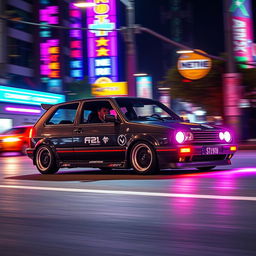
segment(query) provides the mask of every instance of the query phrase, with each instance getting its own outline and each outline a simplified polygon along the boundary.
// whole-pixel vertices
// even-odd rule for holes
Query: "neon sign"
[[[232,23],[233,37],[234,53],[235,57],[238,61],[242,61],[249,62],[253,61],[253,25],[251,7],[251,0],[234,0],[230,1],[230,10],[229,10],[232,14]],[[244,64],[243,67],[247,67]]]
[[[87,31],[88,43],[89,72],[89,80],[91,84],[99,83],[101,81],[106,81],[109,83],[118,81],[117,66],[117,32],[113,30],[116,28],[116,0],[93,0],[96,5],[94,8],[87,8],[87,27],[92,30]]]
[[[0,102],[7,102],[25,104],[36,105],[40,105],[44,103],[47,104],[55,104],[60,103],[65,101],[65,96],[63,95],[43,92],[24,89],[15,88],[3,86],[0,86]]]
[[[77,29],[82,27],[82,22],[81,24],[82,16],[81,12],[78,7],[74,6],[74,4],[70,3],[69,6],[69,10],[71,25],[69,25],[73,28],[78,28],[70,30],[70,55],[71,59],[70,66],[70,76],[78,80],[82,80],[83,78],[83,62],[82,41],[82,30]]]
[[[40,68],[41,82],[45,84],[48,91],[57,92],[61,92],[62,82],[60,72],[61,68],[60,67],[60,41],[57,37],[57,35],[53,33],[52,29],[46,26],[42,26],[45,24],[54,25],[59,25],[59,7],[56,5],[52,5],[53,0],[40,0],[39,21],[41,23],[39,37],[40,35]]]

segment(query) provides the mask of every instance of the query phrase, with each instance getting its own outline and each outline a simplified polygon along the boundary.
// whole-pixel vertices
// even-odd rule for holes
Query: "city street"
[[[256,233],[256,150],[244,150],[238,152],[233,159],[233,165],[219,167],[209,172],[200,172],[193,169],[179,170],[162,170],[159,174],[148,176],[138,176],[127,170],[101,171],[97,169],[64,169],[54,175],[41,175],[32,164],[31,160],[25,156],[0,156],[0,240],[1,256],[27,255],[139,255],[237,255],[255,255],[256,247],[255,239]]]

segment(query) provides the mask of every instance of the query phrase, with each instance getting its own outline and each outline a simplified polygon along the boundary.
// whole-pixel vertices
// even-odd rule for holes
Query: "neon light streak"
[[[4,86],[0,86],[0,101],[7,102],[18,103],[34,105],[41,105],[42,103],[51,104],[55,104],[60,103],[65,101],[65,97],[63,95],[50,93],[35,91],[17,88],[8,87]]]
[[[5,111],[19,113],[37,114],[41,114],[41,110],[37,109],[26,108],[10,107],[5,107]]]

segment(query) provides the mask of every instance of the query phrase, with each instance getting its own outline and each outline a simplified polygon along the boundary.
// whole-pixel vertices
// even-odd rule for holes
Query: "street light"
[[[134,34],[135,16],[134,0],[119,0],[126,6],[127,20],[127,26],[128,26],[125,38],[126,48],[126,54],[127,64],[126,69],[127,73],[128,91],[129,96],[136,96],[136,89],[134,75],[136,72],[136,51]]]

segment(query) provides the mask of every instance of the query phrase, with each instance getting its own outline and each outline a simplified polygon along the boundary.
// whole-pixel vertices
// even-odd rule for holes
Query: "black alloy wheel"
[[[38,148],[36,152],[36,166],[40,173],[45,174],[51,174],[56,173],[59,169],[59,168],[56,163],[55,157],[50,147],[46,145],[43,145]]]
[[[156,154],[154,149],[149,143],[145,142],[139,142],[134,145],[133,146],[131,150],[130,157],[131,164],[135,172],[139,174],[150,174],[157,171],[158,170],[157,159]]]

